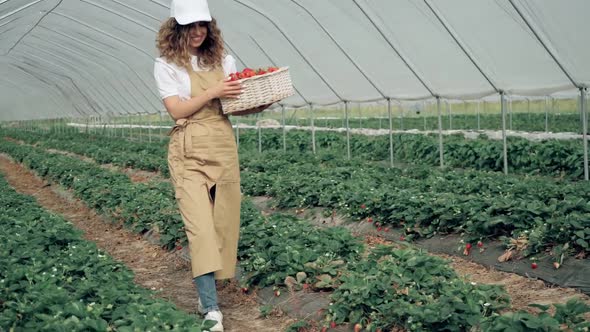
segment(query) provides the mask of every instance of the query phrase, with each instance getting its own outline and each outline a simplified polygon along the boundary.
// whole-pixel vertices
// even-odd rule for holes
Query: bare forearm
[[[181,100],[177,97],[169,101],[165,101],[166,107],[171,117],[175,120],[189,117],[200,110],[213,99],[212,95],[206,91],[205,92],[195,97],[193,97],[187,100]]]

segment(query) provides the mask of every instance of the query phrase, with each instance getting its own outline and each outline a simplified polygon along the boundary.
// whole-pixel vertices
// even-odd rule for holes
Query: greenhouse
[[[0,331],[160,331],[587,331],[590,327],[590,193],[588,157],[588,87],[590,83],[590,40],[585,33],[590,1],[577,0],[0,0],[0,243]],[[200,271],[220,254],[225,267],[208,269],[220,302],[209,310]],[[232,94],[226,90],[239,84],[242,96],[232,102],[252,105],[230,113]],[[179,57],[188,59],[185,66],[164,52],[180,40]],[[180,81],[177,93],[163,91],[169,77]],[[255,104],[250,98],[269,98],[280,86],[289,93]],[[223,330],[220,317],[210,321],[210,312],[223,312]],[[212,58],[217,59],[211,69],[199,70]],[[230,225],[236,226],[234,250]]]

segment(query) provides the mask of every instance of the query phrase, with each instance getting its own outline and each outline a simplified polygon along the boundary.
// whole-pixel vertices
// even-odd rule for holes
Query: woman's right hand
[[[208,95],[214,98],[239,98],[239,95],[243,92],[241,83],[238,81],[230,81],[229,78],[225,78],[225,79],[207,90]]]

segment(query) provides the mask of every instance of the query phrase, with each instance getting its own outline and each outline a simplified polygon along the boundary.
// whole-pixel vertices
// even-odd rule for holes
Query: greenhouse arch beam
[[[375,21],[363,7],[359,4],[357,0],[352,0],[356,5],[375,28],[386,42],[393,50],[406,66],[419,81],[429,93],[432,97],[440,97],[439,94],[435,93],[430,86],[426,83],[424,78],[419,75],[414,67],[410,64],[408,60],[405,56],[401,54],[397,48],[385,34],[383,31]]]
[[[40,82],[47,89],[52,91],[51,98],[56,101],[56,97],[59,102],[55,104],[60,104],[64,109],[73,106],[71,102],[56,83],[45,80],[43,77],[39,77],[21,67],[17,64],[12,64],[11,62],[11,66],[22,73],[24,75],[31,78],[36,81]],[[7,77],[2,78],[3,81],[12,83],[15,87],[19,87]],[[61,99],[59,97],[61,93]]]
[[[275,27],[283,36],[295,50],[299,55],[307,64],[320,78],[328,87],[336,97],[343,101],[344,99],[333,87],[326,79],[310,61],[306,56],[302,54],[298,47],[294,43],[292,40],[278,24],[266,14],[252,4],[248,4],[241,0],[236,0],[234,1],[266,18],[269,22],[273,24]]]
[[[16,41],[4,55],[7,55],[33,30],[34,29],[35,29],[40,22],[49,14],[53,12],[63,1],[64,0],[59,0],[59,2],[51,9],[44,13],[42,17],[25,33]],[[37,3],[41,2],[43,0],[39,0],[35,2],[30,4],[25,7],[20,9],[21,10]],[[0,18],[1,19],[10,15],[14,14],[15,12],[14,11]]]
[[[103,54],[123,65],[136,75],[139,80],[150,93],[155,97],[159,98],[159,96],[154,92],[152,87],[148,86],[146,82],[140,77],[139,73],[130,66],[125,62],[121,60],[117,57],[91,44],[74,37],[42,25],[38,27],[40,27],[59,35],[72,40],[88,47],[94,50],[99,53]],[[137,89],[140,90],[142,89]]]
[[[155,32],[157,32],[157,30],[156,30],[150,26],[146,25],[131,18],[121,14],[113,10],[106,7],[100,5],[94,2],[87,0],[80,0],[80,1],[96,7],[101,9],[112,14],[120,17],[126,20],[142,27],[148,30]],[[124,6],[134,11],[145,15],[148,17],[153,18],[153,17],[142,12],[132,7],[126,6]]]
[[[98,69],[98,72],[104,72],[107,76],[112,73],[105,67],[89,58],[86,58],[82,53],[82,51],[73,49],[71,47],[64,45],[60,45],[55,42],[47,40],[46,43],[55,46],[56,50],[62,51],[66,51],[72,56],[69,60],[56,53],[52,54],[54,56],[60,59],[65,63],[70,63],[73,67],[75,63],[81,63],[85,66],[92,66]],[[140,103],[137,99],[136,94],[133,93],[128,89],[127,84],[121,83],[120,85],[124,91],[118,88],[114,88],[114,93],[109,93],[114,99],[117,94],[116,100],[120,107],[125,104],[131,108],[135,105],[140,105]],[[112,89],[108,89],[109,85],[103,85],[106,92]],[[128,96],[132,99],[127,98],[124,96]],[[85,63],[83,62],[91,63],[89,64]]]
[[[94,27],[74,18],[62,13],[57,12],[53,12],[53,14],[58,15],[73,21],[94,31],[109,37],[122,43],[128,46],[133,48],[143,54],[147,56],[151,59],[153,59],[153,56],[142,49],[125,40],[112,35],[104,31]]]
[[[0,16],[0,20],[1,20],[12,15],[17,13],[28,8],[29,7],[34,5],[45,0],[37,0],[35,1],[20,7],[2,16]],[[61,2],[61,0],[60,0],[60,4]]]
[[[95,109],[95,103],[84,94],[80,88],[71,77],[50,70],[46,68],[42,68],[42,69],[71,83],[73,90],[76,91],[83,100],[86,101],[86,104],[90,110],[97,114],[101,114]],[[41,81],[46,82],[34,71],[30,71],[23,67],[25,65],[35,69],[39,68],[36,65],[25,61],[20,61],[20,64],[14,66],[22,71],[36,78]],[[56,84],[55,83],[55,87],[65,96],[69,96],[69,94],[64,89],[64,88]],[[76,103],[74,101],[68,98],[69,99],[73,107]]]
[[[316,17],[304,6],[295,0],[290,0],[305,11],[316,23],[332,41],[338,48],[348,59],[357,69],[363,76],[375,89],[384,99],[390,98],[383,91],[383,90],[376,85],[376,83],[371,80],[366,73],[351,57],[336,40],[332,35]]]
[[[551,57],[559,67],[560,69],[567,77],[574,86],[579,89],[585,87],[584,85],[576,82],[571,75],[567,70],[562,64],[557,57],[549,48],[545,42],[534,28],[530,22],[530,21],[518,7],[513,0],[509,0],[510,3],[522,19],[545,50]]]
[[[76,72],[69,69],[60,64],[57,64],[44,57],[42,57],[32,54],[25,53],[27,56],[36,58],[41,61],[45,62],[56,68],[60,68],[62,72]],[[113,104],[105,102],[106,96],[102,93],[102,89],[95,89],[94,90],[97,94],[98,99],[102,100],[107,105],[111,108],[115,108]],[[74,81],[70,76],[66,76],[72,83],[76,87],[77,91],[83,95],[88,103],[89,99],[85,96],[87,95],[82,94],[82,90]],[[42,68],[54,74],[62,77],[65,75],[61,75],[53,71],[50,71],[46,68]],[[43,50],[39,52],[42,52],[50,55],[54,55],[46,50]],[[93,108],[96,113],[100,115],[100,112]],[[88,82],[92,82],[92,80],[84,80],[82,81]],[[93,84],[89,86],[94,86]],[[88,89],[83,89],[86,90]]]
[[[501,93],[503,89],[499,89],[495,83],[491,79],[484,71],[481,65],[476,61],[474,57],[466,48],[463,43],[459,39],[457,35],[451,29],[448,24],[444,19],[432,6],[429,2],[431,0],[424,0],[425,3],[445,29],[461,49],[463,52],[477,69],[481,74],[493,88],[496,92]]]
[[[26,45],[32,48],[39,49],[39,52],[44,53],[53,57],[56,61],[61,61],[61,63],[53,62],[49,58],[37,56],[30,53],[26,53],[28,56],[37,58],[65,71],[76,73],[75,67],[76,67],[75,63],[70,60],[66,59],[62,56],[58,54],[52,52],[53,50],[42,49],[31,45]],[[120,102],[116,96],[108,91],[108,89],[105,85],[97,83],[95,84],[90,84],[92,82],[96,82],[96,80],[86,79],[86,75],[82,75],[81,72],[78,72],[81,80],[89,83],[88,85],[91,86],[96,87],[94,90],[95,92],[105,104],[109,104],[112,109],[117,109],[117,106],[121,106]],[[105,103],[107,99],[109,102]]]

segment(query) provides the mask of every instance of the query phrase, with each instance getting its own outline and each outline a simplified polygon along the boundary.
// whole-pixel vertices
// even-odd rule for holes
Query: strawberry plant
[[[183,330],[201,331],[199,319],[176,309],[175,305],[156,298],[152,292],[135,284],[133,273],[126,267],[99,250],[94,243],[83,240],[81,232],[60,216],[50,214],[41,208],[33,198],[17,193],[0,176],[0,224],[4,230],[0,235],[0,331],[69,331],[146,330],[150,329],[179,331]]]
[[[342,285],[336,289],[331,297],[333,303],[325,320],[334,321],[338,324],[350,322],[362,324],[369,331],[374,331],[379,328],[386,330],[396,327],[401,327],[409,331],[468,331],[472,326],[477,326],[482,319],[506,307],[508,303],[507,295],[499,286],[479,285],[468,283],[459,278],[446,262],[441,259],[413,249],[394,249],[383,245],[373,250],[365,260],[348,264],[349,271],[341,277]]]

